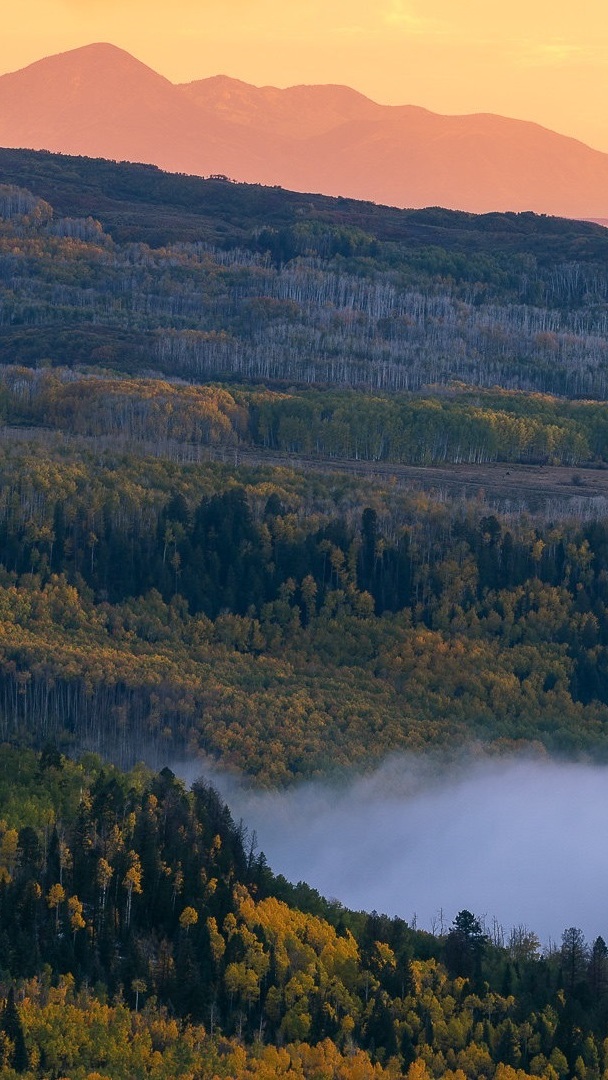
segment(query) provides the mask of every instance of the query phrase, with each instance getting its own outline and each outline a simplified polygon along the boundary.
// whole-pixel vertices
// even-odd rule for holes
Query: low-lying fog
[[[242,818],[251,833],[253,829],[272,869],[295,882],[302,879],[328,897],[337,898],[348,907],[397,915],[424,928],[440,930],[440,909],[446,929],[457,912],[466,907],[491,925],[494,918],[508,930],[524,923],[545,942],[560,942],[565,927],[579,926],[590,941],[600,933],[608,940],[608,767],[535,761],[479,761],[436,775],[426,763],[394,758],[372,774],[340,787],[311,782],[282,793],[250,792],[224,776],[193,764],[173,768],[189,781],[205,773],[225,797],[236,820]]]

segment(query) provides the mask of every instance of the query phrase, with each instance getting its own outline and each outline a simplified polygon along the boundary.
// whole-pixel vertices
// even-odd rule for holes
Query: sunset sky
[[[376,0],[212,0],[28,0],[27,16],[13,4],[4,12],[0,42],[0,73],[14,70],[42,57],[95,41],[107,41],[120,46],[175,82],[223,73],[257,84],[346,83],[384,104],[418,104],[443,113],[489,111],[536,121],[608,152],[608,6],[604,0],[586,0],[578,5],[562,0],[462,0]]]

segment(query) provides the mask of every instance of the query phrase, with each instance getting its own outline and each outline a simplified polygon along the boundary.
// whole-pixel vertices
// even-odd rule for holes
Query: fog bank
[[[479,761],[436,775],[428,763],[395,757],[372,774],[337,788],[320,783],[307,783],[283,793],[249,792],[221,773],[211,774],[195,762],[173,768],[189,781],[205,773],[229,802],[234,818],[242,818],[251,833],[253,829],[272,869],[295,882],[302,879],[328,897],[335,897],[348,907],[397,915],[426,929],[438,929],[441,908],[446,928],[459,910],[467,908],[491,923],[494,917],[507,929],[524,922],[546,942],[560,940],[564,927],[579,926],[590,940],[601,933],[608,941],[608,767],[536,761]]]

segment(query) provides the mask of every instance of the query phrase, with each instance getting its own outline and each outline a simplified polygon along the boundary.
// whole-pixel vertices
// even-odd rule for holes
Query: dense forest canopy
[[[6,443],[0,454],[0,521],[2,617],[0,691],[2,734],[29,739],[69,739],[129,761],[147,745],[160,757],[183,747],[200,748],[269,784],[377,759],[392,749],[431,749],[439,740],[447,751],[473,739],[508,749],[523,741],[569,755],[590,751],[605,757],[608,708],[608,542],[605,522],[566,515],[552,522],[527,512],[501,513],[479,497],[465,500],[381,485],[375,480],[208,463],[180,464],[118,450],[99,450],[58,438],[45,444]]]

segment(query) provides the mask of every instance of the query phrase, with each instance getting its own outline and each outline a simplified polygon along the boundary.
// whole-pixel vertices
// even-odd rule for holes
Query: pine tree
[[[11,1063],[16,1072],[23,1073],[28,1069],[29,1062],[23,1029],[15,1001],[14,990],[11,986],[7,1000],[0,1019],[0,1030],[5,1033],[13,1045],[13,1051],[11,1057]]]

